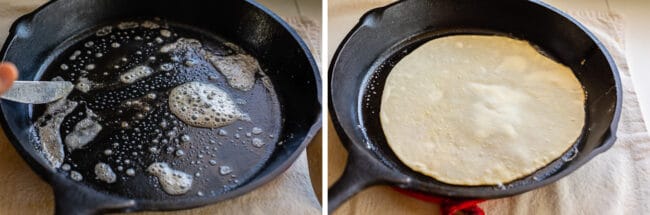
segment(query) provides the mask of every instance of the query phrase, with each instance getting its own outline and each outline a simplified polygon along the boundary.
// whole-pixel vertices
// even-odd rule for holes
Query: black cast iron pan
[[[75,90],[66,99],[79,103],[63,120],[60,130],[63,137],[69,134],[77,122],[88,116],[87,110],[92,110],[97,116],[92,118],[104,126],[92,142],[80,149],[66,149],[62,166],[54,167],[45,159],[35,123],[44,113],[45,106],[21,104],[8,101],[0,102],[2,126],[9,139],[29,165],[55,189],[57,214],[89,214],[119,211],[172,210],[196,207],[239,196],[269,181],[286,170],[310,141],[321,125],[320,78],[315,62],[305,44],[287,24],[267,9],[252,1],[190,1],[62,0],[50,2],[15,22],[2,51],[1,60],[15,63],[19,67],[21,80],[49,80],[56,76],[79,83],[82,76],[92,82],[90,92]],[[240,120],[219,129],[200,128],[186,125],[169,113],[167,98],[172,88],[190,80],[224,88],[251,120]],[[227,57],[242,54],[250,55],[259,62],[259,67],[271,82],[266,82],[263,74],[258,72],[252,89],[245,91],[231,88],[225,76],[196,49],[178,53],[163,53],[159,51],[163,45],[173,43],[183,37],[196,39],[202,43],[202,48],[215,56]],[[182,195],[170,195],[162,189],[158,178],[146,173],[146,168],[153,162],[166,162],[174,169],[182,171],[194,177],[191,189]],[[132,84],[119,83],[119,75],[139,65],[152,68],[152,74]],[[94,166],[100,162],[108,164],[118,176],[115,183],[107,183],[95,177]],[[126,106],[126,100],[138,100],[142,105]],[[253,138],[261,140],[255,144]]]
[[[572,172],[598,154],[608,149],[614,143],[616,130],[621,108],[622,90],[616,66],[604,46],[584,27],[564,13],[538,1],[505,0],[499,1],[456,0],[405,0],[367,12],[340,45],[332,62],[329,75],[330,93],[330,108],[337,132],[349,153],[346,169],[341,177],[329,190],[329,207],[330,213],[356,193],[369,186],[383,184],[439,196],[458,199],[487,199],[516,195],[549,184]],[[455,34],[475,34],[504,35],[529,41],[551,57],[571,68],[587,92],[585,125],[581,137],[575,142],[574,147],[552,163],[528,176],[500,186],[461,186],[446,184],[418,173],[403,165],[386,143],[378,116],[384,81],[393,66],[404,56],[425,42],[435,38]]]

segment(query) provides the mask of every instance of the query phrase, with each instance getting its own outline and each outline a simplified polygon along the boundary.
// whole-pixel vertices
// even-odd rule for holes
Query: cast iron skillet
[[[205,194],[199,194],[194,190],[184,195],[172,196],[151,187],[152,176],[135,175],[126,183],[105,184],[93,183],[92,168],[86,168],[83,182],[72,181],[63,170],[51,168],[39,149],[38,141],[33,134],[38,107],[6,101],[0,102],[2,126],[9,139],[30,166],[36,172],[54,188],[57,214],[90,214],[108,212],[151,210],[171,210],[191,208],[214,203],[241,195],[254,189],[276,177],[287,169],[311,140],[321,125],[320,78],[315,62],[306,45],[286,23],[267,9],[252,1],[166,1],[154,0],[138,1],[116,0],[61,0],[49,2],[35,11],[22,17],[14,23],[2,50],[1,60],[13,62],[20,68],[20,80],[37,80],[48,75],[45,71],[58,66],[53,64],[75,50],[69,47],[77,47],[98,29],[106,25],[127,20],[158,17],[169,22],[171,26],[190,32],[201,38],[217,38],[234,43],[256,58],[273,84],[281,117],[275,139],[283,144],[270,143],[263,149],[249,149],[266,157],[252,164],[249,157],[239,156],[225,145],[219,148],[223,160],[239,170],[250,170],[247,177],[226,182],[218,180],[218,169],[211,169],[195,179],[193,189],[205,189]],[[71,154],[82,159],[101,159],[103,155],[97,152],[104,142]],[[120,57],[107,55],[102,58],[119,61]],[[141,174],[145,166],[136,166]],[[203,161],[208,163],[209,151]],[[142,160],[159,158],[145,156]],[[133,90],[134,95],[145,93]],[[94,153],[84,155],[83,150]]]
[[[506,0],[500,1],[459,0],[407,0],[372,10],[365,14],[339,47],[331,65],[329,74],[330,94],[330,108],[337,132],[349,153],[346,169],[341,177],[329,190],[329,212],[333,211],[347,199],[368,186],[383,184],[439,196],[459,199],[472,198],[488,199],[516,195],[549,184],[572,172],[598,154],[610,148],[613,143],[622,103],[621,85],[615,64],[603,45],[584,27],[564,13],[543,3],[536,1]],[[378,117],[383,86],[388,73],[399,59],[426,41],[439,37],[454,34],[491,34],[504,35],[527,40],[538,46],[548,55],[572,69],[587,93],[585,126],[581,136],[575,143],[573,149],[568,151],[559,159],[528,176],[500,186],[461,186],[445,184],[411,170],[398,159],[387,144]]]

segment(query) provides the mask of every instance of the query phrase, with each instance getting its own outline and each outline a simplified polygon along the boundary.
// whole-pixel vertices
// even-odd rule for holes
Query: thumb
[[[3,62],[4,63],[0,63],[0,94],[5,92],[6,91],[11,87],[13,83],[18,77],[18,71],[15,65],[11,63]]]

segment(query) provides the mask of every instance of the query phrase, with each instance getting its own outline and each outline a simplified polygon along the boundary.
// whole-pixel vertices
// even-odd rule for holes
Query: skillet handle
[[[344,202],[362,190],[373,185],[391,183],[391,182],[398,183],[400,177],[394,172],[390,170],[383,164],[376,160],[368,158],[369,154],[364,153],[352,146],[348,148],[349,155],[346,167],[341,177],[328,189],[328,211],[331,214]]]
[[[69,179],[59,177],[53,185],[55,197],[55,215],[89,215],[100,214],[111,211],[123,211],[129,208],[134,208],[136,204],[134,200],[130,200],[118,198],[94,191],[87,187],[82,185],[76,184]]]
[[[343,173],[339,179],[328,189],[328,210],[331,215],[340,205],[344,202],[362,190],[378,182],[377,180],[372,178],[372,176],[364,173],[366,167],[360,164],[360,161],[352,155],[348,159],[348,163]]]

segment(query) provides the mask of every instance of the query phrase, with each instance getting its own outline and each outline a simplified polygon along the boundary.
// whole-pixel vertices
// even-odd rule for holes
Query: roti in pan
[[[439,38],[427,42],[399,61],[388,76],[383,93],[380,114],[381,124],[389,145],[401,161],[413,170],[446,183],[458,185],[500,185],[528,175],[558,158],[572,146],[581,133],[585,117],[584,103],[586,94],[571,69],[545,56],[527,42],[501,36],[456,35]]]

